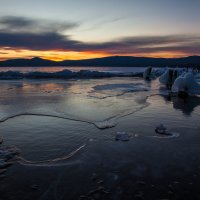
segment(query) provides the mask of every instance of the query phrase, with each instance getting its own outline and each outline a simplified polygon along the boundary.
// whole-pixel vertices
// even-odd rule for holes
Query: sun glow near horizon
[[[41,1],[37,0],[33,1],[21,0],[20,3],[17,1],[6,1],[2,2],[0,9],[0,60],[4,60],[18,58],[25,58],[40,57],[46,59],[58,61],[63,60],[75,60],[113,56],[128,56],[166,58],[175,58],[196,55],[200,55],[200,28],[199,24],[200,14],[199,10],[200,4],[199,0],[190,1],[186,0],[178,1],[170,0],[166,1],[148,0],[139,1],[137,0],[127,0],[123,1],[115,0],[106,1],[82,0],[73,1],[67,0],[45,0]]]
[[[71,60],[77,60],[101,57],[109,56],[112,54],[97,52],[84,52],[66,51],[58,51],[54,50],[50,51],[41,51],[23,50],[17,50],[10,49],[6,50],[1,50],[0,53],[0,61],[11,59],[23,58],[27,58],[39,57],[45,59],[56,61]]]
[[[39,57],[44,59],[56,61],[71,60],[78,60],[85,59],[100,58],[110,56],[130,56],[143,57],[164,58],[177,58],[181,57],[192,56],[191,55],[181,52],[164,52],[144,53],[140,53],[116,54],[112,54],[105,52],[96,52],[88,51],[84,52],[68,51],[59,51],[54,50],[44,51],[37,51],[27,50],[5,49],[0,51],[0,61],[12,59],[16,59],[21,58],[29,59],[35,57]]]

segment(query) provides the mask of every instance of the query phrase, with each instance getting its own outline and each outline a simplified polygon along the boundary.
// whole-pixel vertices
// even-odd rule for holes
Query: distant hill
[[[47,60],[37,57],[35,57],[31,59],[13,59],[4,61],[0,61],[0,67],[5,67],[9,66],[10,67],[21,67],[19,66],[23,67],[28,66],[26,67],[31,66],[53,66],[58,65],[57,62],[49,60]]]
[[[73,60],[55,61],[47,60],[40,58],[36,57],[31,59],[15,59],[3,61],[0,61],[0,67],[17,67],[42,66],[99,66],[118,67],[143,67],[147,66],[160,67],[166,67],[164,66],[175,67],[177,66],[182,67],[196,67],[200,68],[200,56],[194,56],[179,58],[155,58],[143,57],[121,56],[110,56],[112,57],[107,57],[91,59],[77,60]]]

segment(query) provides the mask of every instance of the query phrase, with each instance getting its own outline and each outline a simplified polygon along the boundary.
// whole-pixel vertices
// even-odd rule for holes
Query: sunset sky
[[[124,55],[158,57],[179,57],[193,55],[200,55],[200,0],[100,0],[9,0],[0,0],[0,60],[15,58],[29,58],[37,56],[48,59],[56,60],[79,59],[101,57],[113,55]]]

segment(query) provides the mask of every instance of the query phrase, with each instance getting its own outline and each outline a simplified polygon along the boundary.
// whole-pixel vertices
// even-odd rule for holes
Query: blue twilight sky
[[[160,51],[165,52],[177,52],[185,54],[199,54],[200,16],[200,0],[72,0],[0,0],[0,47],[5,49],[7,47],[31,50],[44,50],[57,49],[67,51],[81,52],[86,51],[97,51],[116,54],[136,54],[141,53],[150,54],[155,53]],[[36,34],[43,33],[44,40],[44,33],[50,33],[59,34],[52,39],[62,36],[62,40],[66,36],[67,44],[59,49],[59,42],[55,41],[56,45],[52,45],[47,48],[37,47],[31,48],[31,44],[25,44],[25,40],[20,39],[28,33],[26,42],[30,41],[30,34]],[[21,40],[21,45],[11,42],[11,36],[17,40]],[[147,43],[137,46],[139,40],[148,41]],[[129,39],[133,46],[128,46]],[[156,42],[148,42],[153,38]],[[118,47],[123,50],[114,51]],[[49,35],[47,34],[47,40],[49,40]],[[160,40],[155,40],[157,36]],[[151,48],[156,45],[156,49]],[[145,46],[149,48],[145,51]],[[182,44],[183,50],[180,49]],[[22,34],[21,38],[19,34]],[[123,41],[126,41],[124,45]],[[164,48],[158,48],[159,46]]]

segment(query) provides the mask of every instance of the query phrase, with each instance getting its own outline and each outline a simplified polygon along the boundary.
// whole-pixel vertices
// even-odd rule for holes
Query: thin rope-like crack
[[[71,158],[75,155],[82,149],[87,145],[85,144],[81,146],[70,153],[62,157],[57,158],[53,159],[38,161],[31,161],[24,158],[20,156],[16,157],[18,158],[18,162],[21,164],[26,165],[33,165],[36,166],[34,165],[38,166],[37,165],[41,166],[45,165],[43,166],[47,165],[56,164],[59,162],[67,160]]]

